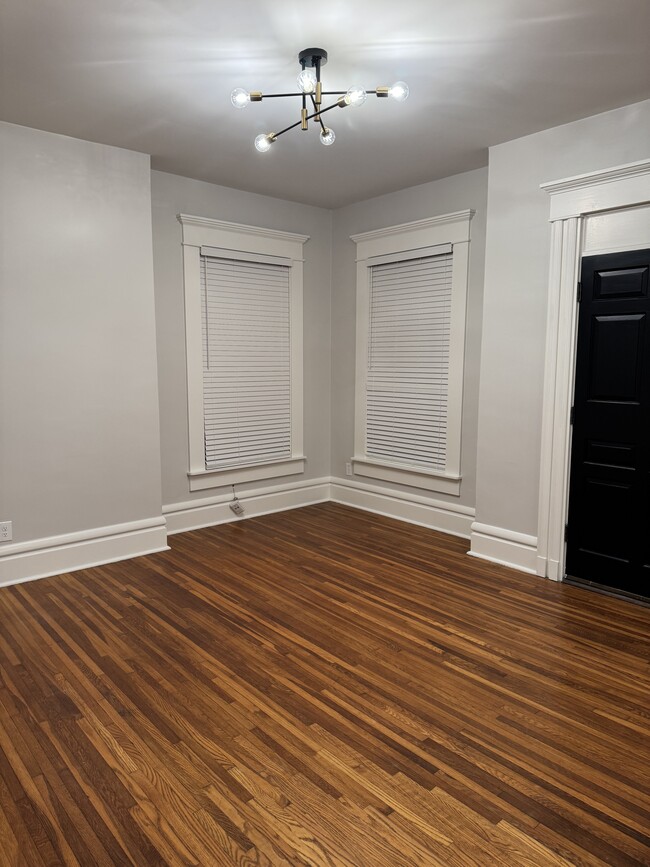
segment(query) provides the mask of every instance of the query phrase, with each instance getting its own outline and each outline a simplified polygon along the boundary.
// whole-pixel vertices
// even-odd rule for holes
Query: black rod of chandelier
[[[298,81],[301,91],[295,92],[265,94],[259,91],[247,91],[242,88],[237,88],[231,92],[231,102],[237,108],[244,108],[251,102],[260,102],[264,99],[296,97],[301,97],[300,119],[277,133],[259,134],[254,141],[257,151],[266,152],[277,138],[292,129],[299,127],[304,131],[308,129],[308,121],[315,119],[321,128],[320,138],[323,145],[331,145],[335,139],[335,133],[324,124],[321,115],[336,107],[359,106],[365,102],[367,96],[373,94],[379,97],[391,97],[400,103],[409,96],[409,87],[403,82],[398,82],[391,87],[383,86],[367,90],[358,86],[351,87],[347,91],[339,90],[326,91],[322,89],[321,78],[321,67],[327,63],[327,51],[319,48],[310,48],[301,52],[298,57],[301,69]],[[334,103],[324,108],[320,107],[323,96],[334,96],[338,97]],[[307,107],[307,96],[310,100],[313,113],[309,113]]]
[[[302,96],[303,92],[300,91],[291,93],[266,94],[266,93],[261,94],[262,97],[253,101],[262,101],[266,99],[277,98]],[[339,96],[344,95],[348,92],[343,90],[341,91],[321,91],[322,95],[335,95]],[[376,94],[378,90],[365,90],[366,95]]]
[[[306,119],[309,120],[313,119],[336,107],[341,107],[338,101],[325,108],[318,109],[312,114],[308,115]],[[276,133],[270,133],[269,135],[273,137],[273,141],[281,135],[290,130],[300,126],[302,122],[302,117],[301,119],[280,131]],[[327,129],[326,128],[323,124],[323,129]]]

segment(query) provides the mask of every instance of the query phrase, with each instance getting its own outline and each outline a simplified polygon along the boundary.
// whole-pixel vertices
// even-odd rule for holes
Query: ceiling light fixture
[[[323,145],[328,146],[334,143],[336,137],[332,129],[326,126],[321,116],[335,107],[360,106],[365,102],[369,93],[381,98],[390,97],[399,103],[405,101],[410,93],[406,82],[400,81],[391,86],[380,86],[373,90],[367,90],[355,84],[346,91],[323,91],[321,79],[321,67],[327,63],[327,51],[319,48],[309,48],[300,52],[299,59],[301,70],[298,76],[299,91],[290,93],[264,94],[258,91],[247,91],[242,88],[235,88],[231,94],[231,102],[235,108],[246,108],[250,103],[272,98],[299,97],[302,102],[299,120],[277,133],[260,134],[255,139],[255,148],[260,152],[267,152],[279,136],[299,126],[304,130],[308,130],[308,122],[313,119],[320,125],[320,140]],[[322,109],[322,106],[322,96],[337,96],[336,101]],[[313,111],[308,110],[308,100]]]

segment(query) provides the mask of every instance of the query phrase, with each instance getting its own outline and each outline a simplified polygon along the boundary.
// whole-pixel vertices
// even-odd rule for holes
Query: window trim
[[[357,285],[354,455],[351,460],[355,474],[453,495],[459,497],[461,482],[461,436],[467,299],[469,268],[470,223],[475,212],[470,209],[349,236],[357,247]],[[367,361],[369,332],[371,267],[387,257],[395,261],[411,256],[416,250],[450,244],[453,252],[447,430],[447,459],[445,472],[434,471],[371,459],[367,457],[366,414]]]
[[[179,213],[177,217],[182,227],[188,413],[189,457],[188,475],[190,491],[194,491],[296,474],[304,472],[306,458],[303,452],[303,246],[309,236]],[[203,372],[201,318],[201,277],[200,264],[202,247],[213,248],[215,252],[228,258],[249,261],[251,256],[276,258],[279,264],[289,264],[291,356],[291,458],[243,467],[209,470],[205,468]]]

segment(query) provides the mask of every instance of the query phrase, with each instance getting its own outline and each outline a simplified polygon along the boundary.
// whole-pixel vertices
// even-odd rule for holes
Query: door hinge
[[[581,302],[582,292],[582,283],[578,281],[577,286],[577,302],[579,303]]]
[[[571,406],[570,411],[570,425],[574,425],[575,407]]]
[[[564,541],[567,542],[568,540],[568,535],[569,529],[568,524],[566,524],[564,530]]]

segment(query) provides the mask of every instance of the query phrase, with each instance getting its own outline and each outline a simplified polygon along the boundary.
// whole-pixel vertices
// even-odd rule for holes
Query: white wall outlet
[[[12,521],[0,521],[0,542],[10,541],[12,538]]]
[[[346,476],[351,476],[352,474],[352,466],[351,462],[346,462],[345,467]]]
[[[241,503],[238,498],[234,498],[229,504],[230,510],[236,515],[241,517],[244,513],[244,509]]]

